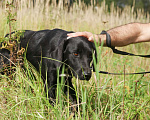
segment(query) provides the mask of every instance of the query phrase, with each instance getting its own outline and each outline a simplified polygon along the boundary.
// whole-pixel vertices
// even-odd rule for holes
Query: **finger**
[[[74,37],[83,36],[81,32],[77,32],[75,33],[70,33],[66,35],[68,36],[67,39],[71,39],[69,38]]]
[[[76,33],[70,33],[66,35],[68,36],[67,39],[70,39],[72,37],[77,37],[79,35]]]
[[[74,33],[71,33],[67,34],[67,36],[72,37],[85,36],[86,36],[84,32],[78,32]]]
[[[91,36],[87,39],[92,42],[94,41],[93,36]]]

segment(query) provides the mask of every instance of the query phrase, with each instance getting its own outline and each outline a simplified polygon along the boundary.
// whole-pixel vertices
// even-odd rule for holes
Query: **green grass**
[[[70,111],[71,105],[67,95],[66,97],[62,91],[64,86],[63,82],[59,83],[56,91],[57,95],[56,103],[53,107],[49,102],[44,91],[44,85],[39,73],[35,69],[33,66],[26,62],[25,61],[26,72],[18,67],[17,67],[12,80],[5,76],[0,76],[0,120],[23,119],[54,119],[77,120],[81,119],[105,120],[109,119],[114,120],[118,119],[137,120],[150,120],[150,87],[150,75],[141,75],[119,76],[98,74],[98,70],[103,70],[111,72],[131,72],[150,71],[150,63],[149,59],[143,58],[117,55],[112,53],[111,49],[103,47],[97,47],[98,55],[98,63],[96,67],[96,72],[94,72],[90,81],[81,81],[77,78],[73,78],[73,83],[77,93],[77,100],[78,98],[78,94],[81,99],[81,104],[79,104],[79,111],[74,113]],[[100,33],[104,29],[106,30],[119,25],[131,22],[149,22],[149,13],[147,17],[140,11],[137,17],[130,7],[126,7],[120,15],[120,9],[115,10],[112,4],[111,12],[107,13],[107,7],[103,4],[99,6],[97,11],[93,11],[93,6],[86,7],[83,3],[81,7],[76,4],[75,3],[69,14],[65,9],[58,8],[52,5],[44,7],[43,4],[36,4],[35,8],[28,5],[30,3],[23,4],[23,0],[21,5],[20,1],[17,10],[17,16],[16,29],[29,29],[33,30],[48,29],[59,28],[71,31],[89,31],[95,33]],[[150,54],[150,43],[141,43],[134,45],[130,45],[119,49],[138,54]],[[0,37],[3,37],[9,31],[8,26],[6,23],[6,18],[5,9],[0,6]],[[105,25],[102,21],[108,21]]]

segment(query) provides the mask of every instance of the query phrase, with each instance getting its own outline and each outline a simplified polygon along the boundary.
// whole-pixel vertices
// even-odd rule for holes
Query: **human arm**
[[[113,28],[107,31],[107,32],[111,37],[111,46],[121,47],[124,46],[131,44],[142,42],[149,42],[150,40],[150,23],[145,24],[139,23],[131,23],[127,24]],[[74,33],[68,34],[69,37],[73,37],[82,36],[87,37],[89,41],[93,42],[94,40],[95,39],[98,44],[98,42],[102,43],[102,41],[104,42],[104,46],[106,46],[106,35],[102,34],[93,34],[89,32],[78,32]]]

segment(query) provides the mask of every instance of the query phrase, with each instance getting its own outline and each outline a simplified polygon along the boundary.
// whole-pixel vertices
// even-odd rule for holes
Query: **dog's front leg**
[[[73,104],[77,104],[77,102],[75,90],[72,84],[71,79],[73,78],[69,77],[65,82],[65,86],[64,91],[67,96],[69,93],[69,98],[72,102]]]
[[[55,92],[57,85],[57,77],[55,72],[47,72],[47,81],[45,83],[45,89],[47,97],[49,98],[49,102],[51,103],[55,103],[56,96]]]
[[[65,83],[65,86],[64,91],[67,96],[69,93],[69,99],[71,100],[71,104],[72,108],[71,106],[71,111],[78,111],[77,99],[76,95],[75,88],[74,88],[71,80],[73,79],[71,77],[67,79]],[[79,99],[79,104],[81,101],[79,97]],[[72,105],[73,105],[73,106],[72,107]]]

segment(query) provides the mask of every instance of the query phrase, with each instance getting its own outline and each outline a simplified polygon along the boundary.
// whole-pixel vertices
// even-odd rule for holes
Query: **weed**
[[[79,108],[79,112],[74,113],[70,112],[70,105],[68,97],[63,94],[62,91],[64,84],[62,83],[58,84],[57,93],[57,103],[54,107],[50,105],[45,95],[43,82],[39,74],[32,65],[30,65],[25,59],[24,64],[28,71],[23,70],[17,66],[15,74],[11,81],[6,75],[1,75],[0,86],[0,118],[3,119],[70,119],[90,119],[94,120],[117,119],[126,119],[149,120],[150,108],[150,99],[149,95],[150,91],[149,87],[150,85],[150,75],[138,75],[124,76],[102,75],[97,72],[100,70],[106,70],[112,72],[129,72],[150,71],[150,63],[149,59],[136,57],[122,56],[111,53],[113,52],[108,48],[97,46],[98,56],[98,63],[96,67],[96,72],[94,72],[90,81],[81,81],[73,77],[74,86],[78,92],[77,96],[81,98],[81,104],[78,104]],[[110,12],[107,12],[107,6],[103,3],[95,9],[92,5],[87,7],[86,7],[84,3],[80,3],[80,7],[77,2],[71,7],[69,13],[65,8],[61,9],[53,4],[49,4],[49,0],[45,0],[46,2],[42,0],[37,0],[33,7],[32,0],[27,1],[23,0],[15,0],[17,5],[16,18],[16,26],[17,30],[26,29],[37,30],[59,28],[71,31],[88,31],[99,34],[103,29],[107,30],[113,27],[131,22],[141,22],[145,23],[150,22],[149,14],[145,14],[139,9],[137,15],[133,12],[131,6],[126,6],[122,11],[118,8],[116,11],[113,6],[110,8]],[[119,49],[132,52],[137,54],[145,54],[150,53],[149,43],[142,43],[134,45],[130,45]],[[0,36],[3,36],[11,30],[7,26],[7,16],[4,7],[0,7],[0,17],[1,15],[0,24]]]

